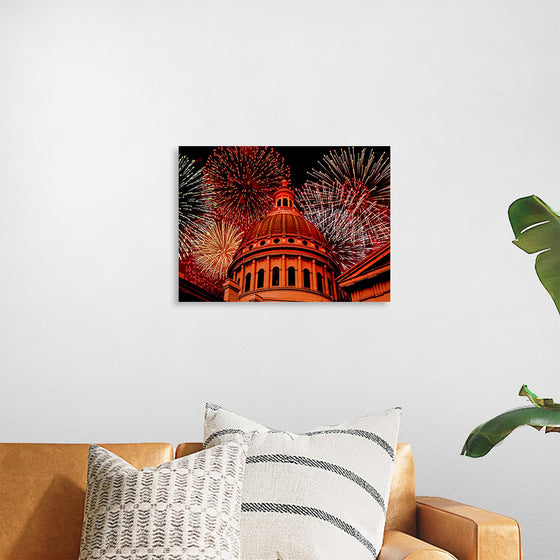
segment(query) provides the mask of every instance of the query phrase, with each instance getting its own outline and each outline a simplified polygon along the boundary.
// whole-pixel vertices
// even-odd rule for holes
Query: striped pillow
[[[243,433],[255,432],[250,444],[243,486],[241,525],[241,560],[321,560],[330,559],[375,560],[381,547],[396,444],[402,409],[397,408],[334,426],[321,427],[304,434],[297,434],[270,429],[215,405],[207,405],[205,420],[205,447],[210,447],[230,440]]]

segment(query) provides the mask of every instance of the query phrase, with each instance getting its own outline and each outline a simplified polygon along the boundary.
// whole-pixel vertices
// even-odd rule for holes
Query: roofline
[[[386,244],[377,249],[372,250],[366,257],[336,278],[339,283],[347,281],[350,277],[359,273],[362,269],[367,267],[380,260],[388,254],[390,254],[390,242],[387,242]],[[381,273],[385,268],[384,266],[380,271]]]

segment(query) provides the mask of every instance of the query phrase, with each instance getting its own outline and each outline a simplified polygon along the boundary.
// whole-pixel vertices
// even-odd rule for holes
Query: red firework
[[[212,193],[217,217],[232,222],[243,228],[264,217],[272,205],[274,192],[281,187],[282,179],[289,179],[289,169],[284,160],[274,149],[267,147],[238,147],[233,146],[217,148],[209,157],[204,168],[204,187],[207,193]]]

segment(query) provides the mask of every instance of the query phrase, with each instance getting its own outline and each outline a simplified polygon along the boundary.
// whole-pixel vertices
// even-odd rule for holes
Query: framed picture
[[[354,147],[235,146],[217,147],[193,147],[181,146],[178,159],[178,219],[179,301],[276,302],[389,302],[390,297],[390,148],[386,146]]]

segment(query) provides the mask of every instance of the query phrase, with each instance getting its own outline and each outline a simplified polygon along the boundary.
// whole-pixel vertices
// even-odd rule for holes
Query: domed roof
[[[272,211],[262,220],[254,224],[250,228],[245,235],[242,243],[246,243],[250,241],[265,237],[276,236],[287,236],[302,237],[325,244],[327,244],[323,236],[312,223],[305,219],[298,211],[293,208],[288,211],[279,208]]]
[[[281,259],[283,267],[294,269],[293,264],[285,264],[291,259],[303,259],[304,264],[312,261],[320,267],[327,267],[330,272],[336,276],[339,272],[339,267],[332,254],[331,247],[315,225],[303,217],[302,213],[296,209],[294,193],[284,184],[274,195],[274,206],[263,219],[250,226],[239,245],[228,270],[228,276],[231,280],[236,274],[239,281],[240,268],[266,260],[268,267],[269,259],[277,261],[276,267]],[[247,272],[248,276],[244,281],[251,283],[251,273]],[[295,284],[290,284],[287,279],[289,289],[294,289]],[[278,284],[272,283],[273,290],[277,289]],[[259,274],[264,274],[264,268],[260,267]]]
[[[299,210],[295,209],[295,199],[293,191],[287,185],[287,181],[283,180],[282,187],[275,192],[274,197],[274,207],[270,210],[265,218],[251,226],[244,236],[241,245],[247,244],[255,240],[268,237],[292,237],[305,238],[312,241],[327,245],[326,240],[313,224],[304,218]]]

